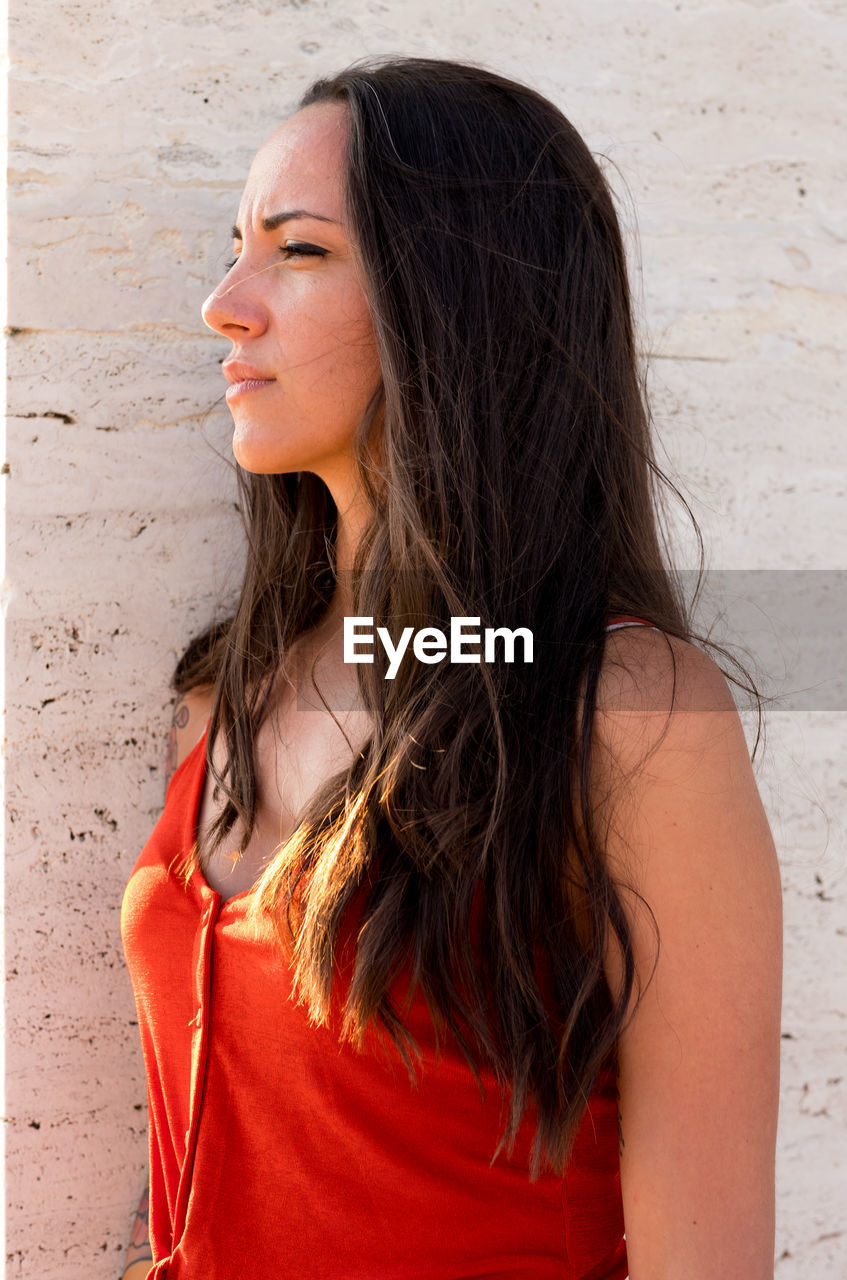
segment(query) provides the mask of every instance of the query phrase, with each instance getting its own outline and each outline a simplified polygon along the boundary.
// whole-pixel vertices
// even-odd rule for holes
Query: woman
[[[763,1280],[772,1273],[781,968],[781,905],[778,863],[727,679],[699,646],[663,549],[648,417],[638,373],[623,248],[609,189],[584,143],[558,109],[533,91],[482,69],[420,58],[358,64],[316,85],[255,156],[238,211],[232,264],[204,308],[204,322],[233,344],[223,364],[248,535],[247,568],[235,616],[193,644],[177,667],[172,779],[164,812],[128,883],[121,921],[138,1009],[150,1098],[150,1236],[129,1254],[127,1277],[579,1277],[583,1280]],[[433,632],[458,620],[532,634],[532,648],[449,661]],[[363,663],[344,650],[346,618],[372,637]],[[416,639],[386,679],[406,628]]]

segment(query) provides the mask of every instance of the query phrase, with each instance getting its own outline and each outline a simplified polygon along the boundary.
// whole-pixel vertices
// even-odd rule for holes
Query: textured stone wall
[[[218,366],[227,346],[202,329],[198,308],[219,274],[249,157],[313,77],[366,53],[389,51],[474,58],[531,82],[556,100],[608,164],[628,227],[640,234],[641,261],[633,254],[662,456],[693,505],[713,568],[804,571],[847,567],[844,418],[847,330],[843,66],[847,65],[847,14],[842,0],[648,3],[546,0],[511,7],[482,0],[267,0],[154,0],[144,6],[124,0],[10,0],[9,394],[6,906],[8,1276],[50,1280],[113,1280],[145,1173],[146,1098],[132,997],[119,946],[119,905],[126,877],[161,807],[170,666],[181,644],[232,595],[241,547],[233,481],[224,461],[229,431]],[[847,1056],[845,814],[845,712],[810,701],[807,709],[773,714],[761,783],[781,853],[786,892],[786,967],[776,1275],[781,1280],[835,1280],[847,1273]]]

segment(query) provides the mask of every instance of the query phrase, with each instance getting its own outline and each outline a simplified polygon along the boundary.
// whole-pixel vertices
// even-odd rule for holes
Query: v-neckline
[[[202,734],[191,753],[197,752],[200,760],[199,772],[191,815],[190,832],[192,836],[194,856],[190,880],[194,880],[201,891],[201,895],[211,894],[220,901],[220,912],[230,904],[254,894],[261,878],[261,874],[250,887],[235,894],[226,897],[208,882],[199,860],[199,826],[208,774],[206,755],[209,721],[207,721]]]

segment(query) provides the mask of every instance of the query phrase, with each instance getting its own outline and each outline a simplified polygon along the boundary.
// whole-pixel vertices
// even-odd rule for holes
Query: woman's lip
[[[272,385],[275,379],[258,379],[252,378],[233,383],[229,386],[226,392],[226,399],[229,401],[241,395]]]

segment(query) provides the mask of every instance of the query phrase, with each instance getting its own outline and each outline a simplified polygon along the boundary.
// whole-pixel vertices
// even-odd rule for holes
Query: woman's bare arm
[[[614,818],[606,847],[616,881],[633,885],[653,910],[661,939],[655,974],[619,1040],[619,1110],[622,1189],[631,1280],[772,1280],[774,1261],[774,1175],[778,1104],[782,965],[782,912],[780,876],[774,843],[754,777],[742,726],[725,679],[711,659],[689,644],[673,640],[677,666],[676,708],[663,738],[674,672],[665,640],[658,633],[634,628],[612,636],[609,650],[635,674],[613,667],[602,675],[597,722],[598,798],[617,786],[617,798],[600,802]],[[642,987],[647,984],[657,954],[649,914],[633,893],[623,892]],[[610,943],[605,971],[611,990],[620,990],[622,971],[617,943]],[[622,788],[622,772],[637,770]]]
[[[153,1261],[149,1235],[149,1213],[148,1190],[146,1186],[137,1209],[128,1247],[121,1280],[145,1280]]]

